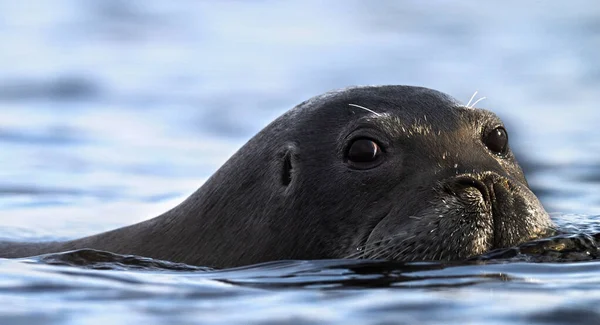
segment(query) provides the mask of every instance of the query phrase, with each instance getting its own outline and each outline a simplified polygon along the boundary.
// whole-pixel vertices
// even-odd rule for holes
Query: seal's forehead
[[[355,116],[360,109],[364,114],[359,115],[383,116],[390,115],[413,120],[423,119],[427,120],[428,116],[435,120],[449,120],[463,116],[472,116],[482,120],[500,120],[493,112],[471,106],[465,105],[449,95],[436,90],[421,87],[403,86],[380,86],[378,87],[355,87],[328,94],[331,106],[339,107],[344,104]]]
[[[428,88],[408,86],[358,86],[328,92],[310,99],[298,105],[288,113],[297,126],[307,123],[316,127],[322,123],[329,125],[336,123],[349,123],[353,124],[365,118],[369,119],[373,118],[381,122],[392,123],[396,125],[421,127],[432,124],[441,129],[453,129],[465,122],[474,121],[481,121],[482,115],[493,114],[486,111],[466,106],[447,94]]]
[[[478,129],[490,124],[502,124],[501,120],[492,112],[487,110],[464,105],[452,97],[435,90],[419,87],[397,86],[387,86],[385,87],[361,88],[346,93],[342,96],[338,97],[333,106],[346,105],[346,110],[353,116],[350,120],[352,124],[357,124],[373,122],[391,130],[400,128],[405,133],[427,133],[426,131],[442,132],[455,130]]]
[[[421,87],[405,86],[361,86],[359,87],[353,87],[332,91],[312,98],[302,103],[295,108],[296,111],[310,112],[315,110],[319,111],[318,115],[330,113],[344,113],[339,111],[340,107],[347,109],[349,104],[366,107],[378,113],[383,113],[400,114],[405,111],[407,114],[418,113],[425,113],[430,110],[448,107],[463,106],[460,102],[448,95],[435,90]]]

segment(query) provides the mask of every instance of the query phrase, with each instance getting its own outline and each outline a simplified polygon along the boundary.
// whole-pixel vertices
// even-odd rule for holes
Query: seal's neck
[[[282,237],[272,234],[280,231],[278,221],[271,222],[275,216],[286,213],[278,210],[283,205],[276,201],[282,198],[265,189],[265,177],[269,174],[280,175],[268,170],[242,170],[236,167],[237,153],[194,193],[179,205],[159,216],[140,223],[84,238],[58,243],[50,243],[28,247],[27,252],[31,255],[86,248],[108,251],[121,254],[130,254],[202,266],[223,267],[256,263],[281,258],[281,252],[288,243],[273,242]]]
[[[263,145],[263,151],[255,149],[257,141],[267,142],[274,141],[260,133],[235,154],[200,188],[183,202],[169,211],[157,217],[140,223],[84,238],[63,242],[36,244],[25,244],[13,247],[11,257],[28,256],[70,250],[87,248],[108,251],[121,254],[131,254],[190,264],[217,267],[224,267],[256,263],[276,259],[305,257],[301,246],[292,244],[303,241],[296,237],[298,229],[289,229],[289,223],[285,223],[285,217],[291,217],[285,207],[293,207],[290,196],[285,196],[281,187],[281,166],[278,160],[264,158],[274,156],[273,152],[266,151],[280,146],[272,145]],[[0,255],[8,256],[7,250],[0,250]]]

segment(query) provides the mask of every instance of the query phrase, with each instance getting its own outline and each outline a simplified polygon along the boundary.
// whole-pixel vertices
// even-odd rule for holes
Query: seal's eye
[[[485,145],[489,150],[498,155],[506,155],[508,148],[508,136],[506,130],[502,127],[497,127],[489,132],[488,134],[484,136],[483,141]]]
[[[382,153],[380,146],[374,141],[369,139],[362,138],[353,141],[349,146],[346,155],[347,161],[355,167],[362,168],[367,168],[374,167],[373,164],[378,161]]]

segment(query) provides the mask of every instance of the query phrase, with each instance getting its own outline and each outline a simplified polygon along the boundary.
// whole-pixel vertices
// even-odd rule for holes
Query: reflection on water
[[[550,318],[557,323],[582,323],[596,320],[600,317],[595,308],[599,286],[598,262],[562,264],[539,264],[529,263],[445,265],[434,263],[407,264],[371,261],[281,261],[221,271],[186,270],[166,262],[145,263],[135,266],[135,259],[130,257],[125,269],[122,264],[104,264],[101,270],[59,265],[80,257],[63,254],[46,264],[38,259],[0,261],[0,287],[3,299],[0,309],[4,319],[26,324],[47,322],[49,318],[58,323],[80,323],[91,320],[123,324],[142,321],[188,323],[216,323],[220,324],[280,322],[329,324],[343,323],[377,324],[388,322],[463,324],[467,322],[516,323],[544,323]],[[33,303],[41,296],[46,300],[41,304]],[[23,306],[36,305],[30,312]],[[89,259],[93,252],[83,254]]]
[[[460,1],[284,1],[52,1],[0,1],[0,149],[0,238],[49,240],[77,237],[140,221],[161,213],[191,193],[242,144],[276,116],[309,97],[331,89],[360,84],[414,84],[442,90],[466,102],[475,90],[488,98],[477,105],[494,110],[508,123],[510,140],[528,173],[529,182],[550,212],[556,212],[565,229],[592,234],[600,208],[599,131],[600,111],[595,109],[600,99],[600,7],[593,1],[523,3],[517,0],[480,2]],[[15,324],[58,323],[191,323],[200,320],[215,323],[282,321],[333,323],[464,323],[470,321],[502,323],[597,323],[599,269],[596,262],[444,266],[425,264],[419,272],[401,265],[363,265],[358,269],[338,262],[283,262],[230,271],[168,270],[149,267],[154,261],[140,269],[120,260],[120,269],[109,259],[109,270],[92,270],[41,260],[0,260],[0,323]],[[578,252],[595,254],[582,238],[584,247]]]

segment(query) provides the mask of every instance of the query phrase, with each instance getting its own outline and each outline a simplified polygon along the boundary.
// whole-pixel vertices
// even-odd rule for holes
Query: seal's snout
[[[512,246],[529,239],[533,239],[546,232],[551,223],[548,215],[534,194],[529,190],[527,186],[518,181],[493,172],[485,172],[476,174],[465,174],[454,177],[445,181],[444,186],[445,191],[459,203],[464,210],[472,212],[468,214],[460,214],[474,220],[485,221],[490,228],[491,232],[490,242],[493,248],[506,247]]]

